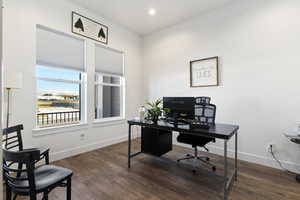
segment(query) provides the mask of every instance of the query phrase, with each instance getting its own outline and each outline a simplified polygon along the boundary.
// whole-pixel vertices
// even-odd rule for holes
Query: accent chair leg
[[[36,193],[35,192],[31,192],[30,195],[30,200],[37,200]]]
[[[11,200],[12,193],[10,188],[6,183],[6,200]]]
[[[16,200],[18,195],[16,194],[14,194],[13,200]]]
[[[44,192],[43,196],[43,200],[48,200],[48,192]]]
[[[67,181],[67,200],[71,200],[71,180],[73,179],[69,178]]]

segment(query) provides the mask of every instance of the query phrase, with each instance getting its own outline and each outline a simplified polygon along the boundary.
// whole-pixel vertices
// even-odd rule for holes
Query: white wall
[[[285,166],[292,170],[300,170],[300,146],[290,143],[282,134],[284,130],[294,128],[300,121],[300,66],[299,54],[300,50],[300,1],[290,0],[238,0],[231,4],[185,22],[165,29],[161,31],[147,36],[144,40],[144,62],[145,70],[144,74],[145,80],[144,84],[149,100],[165,96],[212,96],[212,103],[217,104],[217,122],[236,124],[240,125],[239,146],[239,158],[271,166],[278,167],[266,150],[266,145],[273,142],[277,151],[277,156],[283,161]],[[220,75],[221,83],[220,87],[189,88],[189,60],[220,55]],[[222,153],[222,143],[219,142],[211,147],[212,152]],[[233,149],[232,141],[229,148]]]
[[[271,142],[275,143],[278,157],[292,170],[300,169],[300,152],[299,146],[292,144],[281,135],[283,131],[293,127],[300,122],[299,69],[300,60],[298,58],[300,42],[299,36],[300,30],[300,2],[292,0],[268,0],[264,1],[254,0],[239,0],[230,5],[210,12],[181,24],[173,26],[144,38],[144,56],[142,60],[142,49],[143,41],[139,36],[108,20],[74,4],[60,0],[45,1],[33,0],[6,0],[4,14],[4,66],[12,68],[23,73],[24,80],[23,89],[13,93],[12,124],[22,123],[25,127],[24,135],[25,146],[50,146],[53,159],[57,159],[126,139],[127,129],[126,123],[110,126],[100,127],[92,124],[93,116],[93,86],[91,81],[88,82],[88,125],[75,129],[66,129],[60,133],[36,137],[32,131],[35,127],[36,92],[35,71],[35,25],[40,24],[61,31],[70,33],[71,21],[71,11],[76,11],[82,14],[95,19],[109,26],[109,46],[124,51],[126,55],[126,76],[127,80],[126,117],[131,118],[136,115],[139,105],[143,103],[144,89],[148,100],[164,96],[197,96],[204,95],[211,96],[217,107],[217,122],[240,124],[239,150],[241,159],[252,161],[272,166],[277,166],[265,149],[266,145]],[[222,61],[220,66],[221,86],[205,88],[189,88],[189,61],[195,59],[218,55]],[[89,57],[87,71],[89,80],[93,80],[94,62]],[[221,143],[217,143],[210,148],[217,153],[221,152]],[[88,51],[93,54],[93,42],[88,40]],[[80,140],[80,134],[85,134],[85,140]]]
[[[2,42],[3,41],[2,38],[3,34],[1,33],[3,32],[2,25],[3,18],[2,5],[2,0],[0,0],[0,129],[2,132],[2,95],[3,91],[2,80],[2,59],[3,56],[2,45],[3,47]],[[3,184],[0,184],[0,194],[2,194],[3,188]],[[1,167],[0,174],[0,180],[2,180],[2,167]],[[2,158],[2,148],[0,150],[0,159],[1,157]],[[0,199],[4,198],[3,197],[3,195],[0,195]],[[1,159],[0,163],[1,166],[2,166],[2,159]],[[1,139],[0,144],[2,146],[2,141]]]
[[[34,136],[32,130],[35,128],[36,94],[35,64],[36,60],[35,46],[36,36],[35,32],[36,24],[40,24],[56,30],[71,34],[71,12],[75,11],[109,26],[109,46],[125,52],[126,88],[126,117],[131,118],[137,115],[137,111],[142,101],[142,68],[142,38],[136,34],[129,31],[117,24],[113,23],[90,11],[80,7],[67,1],[57,0],[46,1],[34,0],[28,0],[24,1],[16,0],[6,0],[4,14],[4,66],[23,72],[23,89],[14,92],[12,100],[12,108],[11,125],[20,123],[24,124],[25,129],[24,134],[25,146],[49,146],[51,149],[51,156],[52,160],[61,158],[96,148],[126,139],[127,133],[127,125],[125,121],[114,125],[96,126],[92,123],[94,116],[93,80],[94,62],[94,41],[87,39],[87,73],[88,79],[87,90],[88,94],[87,111],[88,125],[75,128],[64,129],[59,133],[42,136]],[[85,140],[80,140],[80,134],[85,134]]]

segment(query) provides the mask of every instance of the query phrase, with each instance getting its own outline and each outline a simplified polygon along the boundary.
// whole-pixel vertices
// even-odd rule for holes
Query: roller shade
[[[99,45],[96,45],[95,54],[95,59],[96,71],[99,72],[106,73],[123,76],[124,75],[123,68],[123,55],[121,52],[107,48],[103,47]]]
[[[79,39],[65,34],[48,29],[43,27],[37,26],[37,42],[36,46],[37,64],[42,65],[47,65],[68,68],[83,71],[84,69],[84,40]]]

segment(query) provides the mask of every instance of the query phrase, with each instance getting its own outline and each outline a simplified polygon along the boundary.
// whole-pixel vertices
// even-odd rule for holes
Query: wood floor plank
[[[142,154],[132,159],[132,169],[127,169],[127,142],[124,142],[55,162],[53,164],[72,169],[74,173],[72,184],[72,200],[199,200],[217,200],[222,199],[223,186],[221,177],[217,176],[204,166],[199,169],[195,175],[191,171],[191,162],[187,160],[184,164],[173,162],[178,158],[182,157],[185,153],[192,153],[190,149],[175,146],[173,151],[164,156],[164,159]],[[263,166],[242,161],[238,161],[239,167],[238,182],[235,182],[229,196],[229,200],[300,200],[300,185],[295,180],[294,175],[283,172],[279,170]],[[58,188],[51,192],[49,196],[49,200],[66,200],[65,188]],[[221,175],[223,172],[222,166],[223,162],[223,157],[209,154],[212,162],[216,163],[217,167],[217,174]],[[139,140],[133,141],[133,147],[135,151],[139,151]],[[233,166],[231,158],[229,166]],[[17,198],[21,200],[27,198]]]

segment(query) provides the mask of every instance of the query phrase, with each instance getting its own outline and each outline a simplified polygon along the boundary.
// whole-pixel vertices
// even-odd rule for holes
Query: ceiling
[[[84,7],[94,11],[107,18],[126,27],[135,32],[141,35],[146,35],[159,30],[168,26],[174,25],[187,19],[191,18],[209,10],[216,8],[225,4],[233,0],[69,0],[79,4]],[[148,13],[149,8],[154,8],[156,11],[156,15],[151,17]]]

